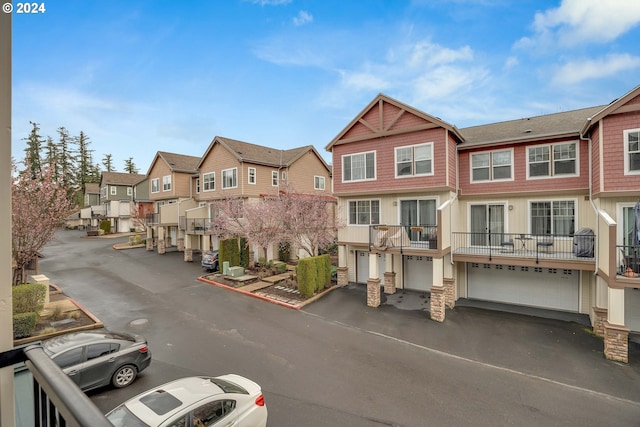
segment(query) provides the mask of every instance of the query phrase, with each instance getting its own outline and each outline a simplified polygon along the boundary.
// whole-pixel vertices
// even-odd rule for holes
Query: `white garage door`
[[[467,263],[468,279],[468,298],[545,308],[578,312],[580,292],[579,281],[579,271],[558,269],[487,264]]]
[[[367,283],[369,276],[369,251],[356,251],[356,283]],[[383,254],[377,254],[378,258],[379,278],[382,284],[384,280],[385,264],[385,259]]]
[[[630,288],[625,288],[625,324],[631,331],[636,332],[640,332],[640,289]]]
[[[403,256],[404,267],[404,288],[407,289],[425,291],[429,291],[431,288],[433,280],[433,261],[432,257],[424,256]]]

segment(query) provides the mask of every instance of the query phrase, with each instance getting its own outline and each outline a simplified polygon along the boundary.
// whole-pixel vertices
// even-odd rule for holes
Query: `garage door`
[[[468,279],[468,298],[545,308],[578,312],[580,292],[579,281],[579,271],[571,270],[472,263],[467,263]]]
[[[369,255],[370,255],[368,251],[356,251],[356,282],[361,283],[367,283],[369,276]],[[378,260],[379,274],[378,278],[383,282],[384,278],[385,266],[385,259],[383,254],[375,254],[378,256]]]
[[[640,332],[640,289],[632,288],[625,288],[625,324],[631,331],[636,332]]]
[[[432,257],[424,256],[403,256],[404,270],[404,289],[426,291],[430,291],[433,280],[433,261]]]

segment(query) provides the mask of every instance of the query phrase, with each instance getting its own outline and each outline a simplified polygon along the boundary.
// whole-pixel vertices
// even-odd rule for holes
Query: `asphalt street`
[[[447,320],[442,324],[429,320],[424,310],[402,310],[387,303],[376,309],[367,307],[363,285],[352,285],[334,291],[299,312],[201,282],[196,278],[204,272],[197,263],[184,263],[180,252],[162,255],[142,249],[114,250],[111,246],[127,239],[86,238],[80,231],[60,231],[44,250],[39,271],[96,316],[109,328],[146,335],[154,360],[131,387],[119,390],[107,388],[89,393],[92,400],[104,413],[137,393],[170,380],[189,375],[219,375],[233,372],[250,378],[262,385],[269,412],[269,427],[328,426],[538,426],[640,426],[640,348],[632,345],[629,365],[606,361],[602,355],[602,340],[589,333],[588,328],[575,323],[465,307],[447,311]]]

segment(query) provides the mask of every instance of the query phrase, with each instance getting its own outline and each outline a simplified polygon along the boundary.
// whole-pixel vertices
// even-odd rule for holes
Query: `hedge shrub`
[[[297,275],[298,289],[302,297],[307,298],[311,297],[317,289],[317,270],[315,261],[311,258],[304,258],[299,260],[296,269]]]
[[[238,239],[236,238],[231,238],[229,239],[225,239],[220,241],[219,252],[219,265],[223,265],[225,261],[229,261],[229,266],[240,266],[240,255]]]
[[[38,313],[34,312],[28,312],[24,313],[13,314],[13,333],[14,339],[18,339],[27,337],[31,336],[34,332],[39,318]]]
[[[239,240],[239,246],[240,250],[239,259],[239,265],[245,268],[249,267],[250,256],[250,252],[248,242],[246,238],[241,237]]]
[[[102,231],[103,229],[104,234],[109,234],[111,231],[111,222],[108,220],[102,220],[99,227]]]
[[[13,307],[13,314],[29,313],[31,312],[40,313],[44,307],[44,303],[46,296],[46,285],[35,283],[29,283],[18,285],[13,287],[12,291]]]

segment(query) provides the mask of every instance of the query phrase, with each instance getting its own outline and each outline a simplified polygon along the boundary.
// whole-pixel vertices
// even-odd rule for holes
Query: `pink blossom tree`
[[[38,252],[52,239],[56,229],[63,224],[64,218],[70,213],[70,205],[65,188],[61,185],[59,180],[54,179],[54,169],[51,165],[43,166],[37,176],[32,176],[32,168],[27,163],[25,170],[18,174],[14,164],[12,178],[12,254],[15,266],[13,277],[13,284],[25,283],[25,271],[28,265],[38,256]]]

